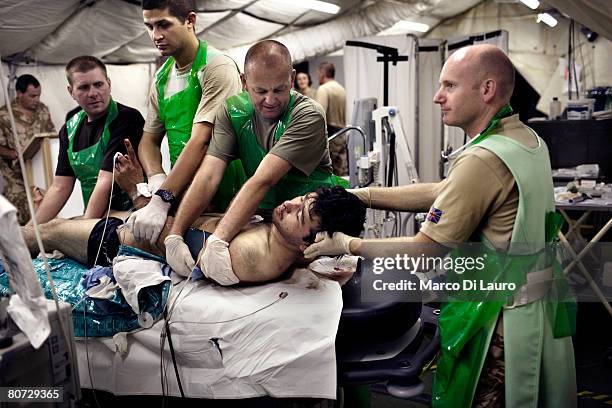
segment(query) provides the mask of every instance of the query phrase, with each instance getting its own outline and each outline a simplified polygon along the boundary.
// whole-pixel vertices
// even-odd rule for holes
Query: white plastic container
[[[552,101],[550,102],[549,111],[549,120],[557,120],[560,118],[561,114],[561,103],[558,99],[557,97],[554,97]]]
[[[579,100],[573,100],[567,101],[567,120],[582,120],[591,119],[593,111],[595,99],[581,99]]]

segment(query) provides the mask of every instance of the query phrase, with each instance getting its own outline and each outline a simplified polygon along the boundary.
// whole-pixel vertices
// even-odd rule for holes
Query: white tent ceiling
[[[340,13],[333,15],[302,8],[299,1],[261,0],[201,0],[196,2],[198,10],[196,31],[214,47],[228,52],[240,62],[245,51],[252,43],[265,38],[277,38],[289,47],[296,61],[322,55],[341,48],[345,41],[352,38],[376,34],[403,19],[423,21],[432,26],[439,22],[469,9],[482,0],[327,0],[340,6]],[[0,0],[0,50],[3,60],[14,61],[29,60],[40,63],[63,64],[76,55],[93,54],[111,63],[153,62],[158,55],[143,26],[140,2],[135,0]]]

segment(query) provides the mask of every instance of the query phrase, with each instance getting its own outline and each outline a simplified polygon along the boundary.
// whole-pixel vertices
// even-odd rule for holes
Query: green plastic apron
[[[568,293],[567,283],[553,253],[543,245],[553,240],[562,223],[558,214],[554,213],[553,189],[548,152],[543,142],[535,149],[530,149],[504,136],[490,134],[501,119],[511,113],[509,104],[499,112],[485,131],[474,143],[495,153],[512,172],[519,190],[519,205],[510,244],[522,244],[529,248],[529,253],[517,255],[497,252],[492,249],[486,252],[485,267],[478,276],[470,276],[469,279],[484,279],[489,282],[514,282],[519,289],[525,282],[527,273],[551,267],[553,274],[551,289],[547,297],[515,308],[504,308],[506,302],[496,299],[489,301],[456,301],[443,304],[439,320],[441,339],[441,350],[432,393],[432,407],[471,407],[486,355],[499,315],[503,310],[504,326],[505,399],[507,407],[534,407],[539,406],[562,407],[575,405],[575,378],[571,335],[575,327],[575,303],[557,301]],[[470,255],[455,250],[451,256],[463,256]],[[451,279],[461,280],[460,275],[450,274]],[[514,293],[507,292],[507,299],[512,300]],[[548,196],[541,191],[551,191]]]
[[[267,153],[259,144],[253,128],[254,107],[247,92],[243,92],[229,98],[226,103],[232,126],[237,137],[240,158],[247,177],[252,177]],[[345,180],[321,169],[317,168],[308,176],[293,167],[279,182],[268,191],[259,206],[260,209],[272,209],[282,202],[315,190],[319,187],[340,185],[346,188],[348,184]],[[292,90],[287,108],[279,120],[274,133],[275,143],[281,138],[291,120],[291,112],[295,104],[296,96]]]
[[[81,125],[87,116],[86,112],[81,110],[71,117],[66,123],[66,128],[68,139],[68,159],[76,177],[80,181],[83,200],[85,208],[87,208],[88,202],[95,187],[104,157],[110,138],[109,126],[118,115],[117,103],[111,99],[102,134],[99,141],[95,144],[89,147],[76,152],[73,150],[74,140]],[[130,200],[125,193],[122,192],[113,197],[113,202],[121,201],[123,203]],[[126,209],[124,205],[111,206],[116,209]]]
[[[190,138],[195,115],[202,96],[202,90],[199,79],[198,74],[207,62],[207,43],[200,40],[198,51],[187,79],[187,87],[165,99],[164,95],[169,76],[176,60],[171,56],[159,70],[156,75],[156,85],[158,93],[159,114],[161,122],[164,123],[168,139],[169,150],[171,165],[173,166]],[[237,193],[246,179],[240,161],[234,160],[227,168],[212,203],[218,211],[223,211],[228,207],[231,200]]]

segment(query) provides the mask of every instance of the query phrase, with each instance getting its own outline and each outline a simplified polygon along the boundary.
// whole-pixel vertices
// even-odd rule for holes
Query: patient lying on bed
[[[306,246],[313,242],[317,232],[324,231],[331,233],[338,231],[354,236],[359,236],[365,220],[365,207],[358,198],[341,187],[320,188],[315,192],[286,201],[274,209],[271,222],[255,222],[247,224],[231,242],[229,248],[234,274],[244,283],[264,282],[277,278],[292,266],[306,264],[302,252]],[[105,225],[105,219],[82,219],[78,220],[56,219],[40,226],[41,236],[46,252],[57,250],[87,266],[112,264],[112,260],[117,254],[120,245],[131,246],[161,257],[165,254],[164,242],[173,220],[170,216],[155,246],[145,242],[136,241],[127,228],[121,228],[130,213],[114,213]],[[185,241],[189,247],[192,257],[197,260],[209,235],[213,233],[220,219],[221,215],[206,215],[199,218],[185,236]],[[39,252],[32,226],[23,226],[21,231],[33,257]]]

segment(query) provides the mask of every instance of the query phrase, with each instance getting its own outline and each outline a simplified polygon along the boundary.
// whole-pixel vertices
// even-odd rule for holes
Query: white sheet
[[[342,307],[341,291],[337,282],[326,280],[305,269],[299,269],[289,280],[258,286],[239,288],[217,286],[206,282],[189,283],[192,287],[190,292],[183,291],[170,319],[172,340],[180,369],[181,380],[186,396],[194,398],[245,398],[268,395],[281,398],[308,397],[335,399],[336,393],[335,337]],[[161,395],[160,364],[160,335],[163,324],[160,320],[152,328],[127,335],[129,351],[125,357],[116,352],[112,338],[87,339],[87,348],[94,388],[120,395],[136,394]],[[77,340],[78,366],[82,387],[91,388],[85,344],[85,340]],[[167,366],[166,378],[169,384],[169,395],[180,396],[166,340],[164,355]],[[247,315],[276,301],[283,291],[288,295],[272,305],[244,318],[227,323],[203,324],[228,320]],[[173,287],[169,304],[173,304],[181,285]],[[223,356],[209,339],[216,337]]]

